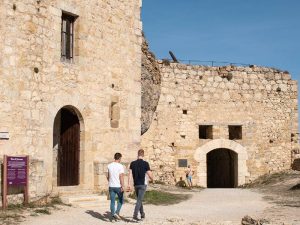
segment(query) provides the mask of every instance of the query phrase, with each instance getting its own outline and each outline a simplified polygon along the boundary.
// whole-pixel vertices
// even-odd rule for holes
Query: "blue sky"
[[[299,80],[300,76],[300,0],[196,0],[143,0],[142,18],[143,22],[143,28],[151,49],[158,58],[170,58],[167,51],[172,50],[178,59],[185,59],[208,60],[236,62],[260,65],[278,68],[284,70],[288,70],[292,75],[293,79]]]

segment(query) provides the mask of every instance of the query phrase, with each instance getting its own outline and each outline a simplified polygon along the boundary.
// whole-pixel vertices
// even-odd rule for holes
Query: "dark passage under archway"
[[[75,111],[70,108],[62,108],[58,114],[60,116],[59,142],[57,160],[57,180],[58,186],[72,186],[79,185],[79,173],[80,151],[80,123]]]
[[[233,188],[237,187],[238,181],[238,154],[228,149],[215,149],[207,154],[207,187],[210,188]]]

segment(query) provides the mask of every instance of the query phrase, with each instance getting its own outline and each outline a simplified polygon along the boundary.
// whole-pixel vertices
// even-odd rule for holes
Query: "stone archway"
[[[238,154],[228,149],[216,149],[212,151],[210,151],[207,155],[207,187],[210,188],[233,188],[237,187],[238,183]]]
[[[82,153],[83,119],[81,113],[73,106],[68,105],[61,108],[56,115],[54,120],[53,131],[53,153],[54,159],[53,164],[54,174],[54,186],[76,186],[80,185],[81,176],[83,167],[82,164],[83,160]]]
[[[220,139],[216,139],[218,140],[213,140],[205,144],[197,149],[194,155],[195,160],[199,163],[197,169],[196,174],[198,178],[198,185],[205,187],[207,187],[207,154],[212,151],[218,149],[227,149],[232,151],[236,153],[237,155],[237,185],[241,185],[245,184],[246,180],[246,177],[249,176],[248,170],[246,162],[248,159],[247,149],[240,144],[234,141],[230,140]]]

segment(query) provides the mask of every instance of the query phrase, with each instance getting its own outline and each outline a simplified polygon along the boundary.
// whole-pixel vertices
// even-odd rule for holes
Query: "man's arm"
[[[131,183],[132,171],[133,170],[129,169],[128,178],[128,188],[132,187],[131,186]]]
[[[124,192],[124,186],[125,188],[124,183],[124,173],[120,173],[119,177],[121,186],[121,188]]]
[[[151,182],[152,180],[153,182],[153,175],[151,170],[149,170],[146,172]]]

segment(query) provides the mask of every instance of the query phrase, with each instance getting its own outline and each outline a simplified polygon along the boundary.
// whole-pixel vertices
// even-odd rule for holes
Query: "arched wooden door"
[[[73,110],[69,110],[68,108],[61,108],[60,140],[60,145],[58,153],[58,169],[59,173],[58,178],[58,186],[72,186],[79,185],[79,173],[80,151],[80,125],[79,120],[76,114]]]
[[[215,149],[207,154],[207,187],[210,188],[233,188],[237,187],[238,181],[238,156],[235,152],[228,149]]]

